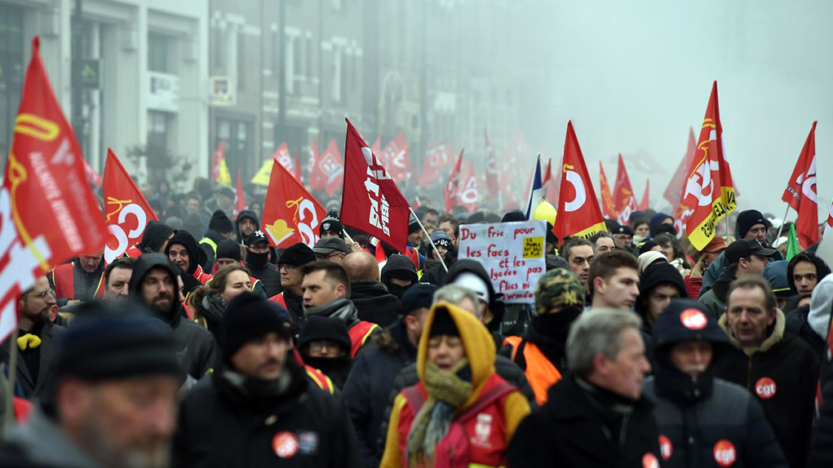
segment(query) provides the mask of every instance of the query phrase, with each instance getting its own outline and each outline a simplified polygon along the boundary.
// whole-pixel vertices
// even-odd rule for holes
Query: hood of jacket
[[[801,261],[808,261],[813,263],[816,267],[817,276],[819,283],[831,273],[830,267],[820,258],[814,253],[810,251],[803,251],[796,255],[790,260],[786,269],[786,279],[793,295],[798,293],[793,277],[793,272],[796,264]]]
[[[485,326],[472,314],[458,307],[444,302],[436,304],[430,309],[425,325],[425,330],[420,339],[417,354],[417,370],[420,380],[424,380],[430,331],[438,311],[447,312],[455,324],[460,334],[471,371],[473,392],[462,408],[468,407],[477,400],[484,384],[495,371],[495,362],[496,348],[494,339]]]
[[[400,299],[389,292],[383,283],[372,280],[359,280],[351,282],[351,295],[350,299],[358,310],[358,319],[378,324],[383,327],[387,327],[398,321],[401,304]]]
[[[666,219],[671,218],[673,221],[673,217],[665,213],[661,212],[657,213],[650,219],[649,224],[651,237],[657,236],[657,229],[662,222]]]
[[[198,266],[203,264],[208,260],[205,252],[199,245],[194,237],[188,231],[178,231],[168,244],[165,250],[166,257],[169,257],[169,253],[172,246],[177,244],[184,246],[189,255],[189,269],[187,273],[192,276],[196,271]]]
[[[388,276],[392,273],[397,272],[407,274],[412,277],[414,283],[418,281],[418,276],[413,262],[407,255],[390,255],[388,258],[384,266],[381,271],[381,282],[385,283]]]
[[[258,218],[255,212],[250,210],[242,210],[238,215],[235,221],[234,220],[236,238],[242,242],[245,240],[241,237],[240,224],[243,219],[250,219],[254,222],[255,226],[255,230],[260,230],[260,223]]]
[[[448,272],[445,277],[445,285],[452,284],[461,274],[466,272],[474,274],[484,281],[487,287],[489,295],[489,305],[490,309],[494,310],[495,303],[497,299],[495,291],[493,287],[491,279],[482,264],[474,260],[466,259],[459,259],[450,267]]]
[[[140,250],[148,249],[154,252],[159,252],[164,242],[172,233],[176,232],[176,230],[169,226],[159,221],[150,221],[146,227],[141,239],[140,246],[139,244]]]
[[[812,291],[810,310],[807,320],[811,328],[823,339],[827,338],[831,315],[831,310],[833,310],[833,275],[828,275],[817,284],[816,288]]]
[[[778,261],[770,262],[765,268],[763,274],[764,278],[768,281],[774,294],[779,297],[789,296],[798,293],[794,290],[790,294],[790,290],[793,286],[792,281],[788,281],[788,271],[789,269],[787,260],[780,260]],[[791,278],[792,274],[790,271],[789,275]]]
[[[685,283],[679,271],[672,265],[666,262],[661,262],[647,266],[640,276],[639,295],[636,301],[635,308],[638,314],[645,320],[648,310],[647,302],[649,293],[655,288],[662,285],[669,285],[675,287],[678,291],[681,298],[687,298],[688,295]]]
[[[129,297],[141,304],[149,307],[154,310],[150,305],[146,303],[142,295],[140,286],[143,279],[153,268],[162,268],[170,272],[174,278],[173,287],[173,298],[171,312],[166,316],[160,316],[164,321],[174,327],[176,326],[181,318],[180,310],[181,306],[179,299],[179,286],[176,277],[183,271],[171,262],[165,255],[157,253],[147,253],[141,255],[136,261],[131,279],[129,285]]]
[[[784,314],[780,309],[776,309],[776,319],[773,325],[769,329],[769,335],[759,347],[742,347],[734,335],[728,323],[728,314],[723,313],[718,322],[719,326],[726,332],[732,344],[738,349],[742,350],[747,356],[751,356],[757,352],[766,352],[783,339],[786,325],[786,318]]]
[[[732,282],[737,279],[735,275],[731,273],[727,267],[722,270],[718,278],[712,286],[715,294],[721,301],[726,302],[729,289]]]

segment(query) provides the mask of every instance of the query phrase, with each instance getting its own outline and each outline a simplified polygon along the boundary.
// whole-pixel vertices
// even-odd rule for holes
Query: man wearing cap
[[[411,216],[408,228],[406,254],[412,261],[417,271],[422,271],[426,259],[427,258],[418,251],[422,247],[423,234],[421,228],[417,219]]]
[[[267,297],[272,297],[278,294],[283,290],[279,274],[275,264],[269,261],[271,253],[268,242],[268,239],[263,231],[256,230],[246,239],[244,244],[246,249],[245,265],[252,277],[260,281],[263,285]]]
[[[436,285],[441,285],[445,283],[446,268],[450,268],[456,261],[457,257],[456,249],[453,238],[440,229],[436,229],[431,235],[431,241],[437,248],[444,260],[446,267],[445,269],[436,258],[436,254],[430,248],[430,259],[426,261],[425,272],[420,281]]]
[[[223,318],[220,344],[222,353],[222,362],[214,373],[194,387],[182,403],[174,447],[174,467],[196,468],[226,466],[270,467],[275,466],[335,467],[359,467],[355,435],[346,410],[339,400],[311,386],[302,367],[289,357],[291,348],[291,325],[283,318],[280,306],[248,293],[243,293],[231,301]]]
[[[291,321],[298,327],[302,327],[305,320],[303,305],[302,290],[303,274],[301,268],[308,263],[316,261],[314,252],[306,245],[302,243],[296,243],[283,251],[278,261],[277,265],[280,276],[280,280],[283,291],[275,296],[268,299],[277,303],[288,311]]]
[[[218,211],[224,212],[226,216],[232,216],[234,209],[235,192],[230,188],[221,186],[215,191],[213,199],[208,200],[204,205],[204,215],[208,217],[212,216]]]
[[[319,235],[321,239],[333,237],[344,239],[344,232],[343,225],[337,218],[328,217],[323,220],[319,229]]]
[[[32,288],[23,292],[17,304],[18,318],[18,336],[16,344],[9,338],[0,347],[0,360],[7,368],[10,364],[10,355],[12,343],[18,347],[19,352],[16,367],[16,378],[23,391],[23,396],[30,399],[41,397],[49,390],[55,379],[54,363],[59,358],[56,341],[66,329],[50,321],[50,310],[56,306],[55,296],[46,277],[40,277]]]
[[[643,387],[643,394],[655,405],[653,412],[658,426],[663,468],[742,466],[747,467],[787,467],[783,454],[758,402],[754,396],[741,387],[715,377],[715,366],[731,348],[728,338],[708,311],[695,300],[673,300],[655,323],[653,339],[654,376],[648,378]]]
[[[393,382],[402,369],[415,362],[417,348],[434,295],[437,289],[434,285],[418,283],[408,288],[403,296],[399,318],[389,329],[385,329],[373,339],[377,346],[357,356],[342,393],[343,400],[349,411],[359,442],[359,450],[365,467],[378,467],[381,460],[384,433],[380,429],[385,420],[385,405],[378,402],[387,402],[394,387]]]
[[[247,210],[242,210],[237,216],[235,222],[235,230],[238,242],[242,245],[250,235],[251,236],[256,231],[260,229],[260,225],[257,214],[253,211]]]
[[[400,299],[390,293],[385,285],[379,281],[380,277],[380,271],[375,258],[368,252],[361,251],[351,253],[345,257],[343,265],[350,281],[350,299],[358,310],[358,318],[385,327],[393,325],[399,318]]]
[[[135,306],[123,305],[117,310],[97,304],[75,319],[72,328],[63,335],[56,352],[55,385],[50,388],[48,398],[33,407],[33,413],[24,425],[11,431],[7,438],[6,451],[13,453],[16,460],[40,467],[85,467],[168,466],[171,442],[175,429],[178,392],[182,378],[176,357],[171,331],[161,322],[137,311]]]
[[[338,237],[329,237],[325,238],[320,238],[313,249],[317,260],[322,260],[340,264],[342,264],[345,256],[351,252],[345,241]]]
[[[234,225],[227,215],[222,210],[216,210],[211,217],[205,236],[199,242],[206,255],[206,261],[201,263],[205,270],[210,271],[213,269],[213,265],[216,258],[216,252],[217,246],[222,239],[234,239]]]
[[[191,234],[186,231],[178,231],[168,243],[165,252],[169,260],[180,268],[191,277],[195,281],[185,281],[185,294],[190,293],[198,287],[205,284],[212,278],[212,274],[209,274],[204,271],[202,266],[206,261],[206,254],[204,250],[200,248],[195,239]]]
[[[184,318],[181,310],[180,289],[177,279],[180,269],[161,254],[149,253],[139,257],[134,268],[129,287],[130,298],[149,308],[173,330],[178,360],[183,371],[198,380],[213,368],[216,357],[216,347],[214,339],[210,332],[201,326]]]
[[[372,334],[381,331],[378,325],[359,319],[357,309],[349,299],[350,295],[350,281],[345,270],[341,265],[325,261],[316,261],[306,265],[300,270],[303,275],[302,286],[304,313],[307,319],[314,316],[339,318],[348,329],[351,343],[350,356],[354,358],[360,350],[368,341]]]
[[[566,370],[565,346],[569,329],[574,320],[583,312],[585,302],[584,292],[576,277],[566,269],[556,268],[542,276],[535,288],[535,301],[536,315],[532,320],[524,336],[511,336],[506,339],[501,353],[509,357],[523,370],[535,394],[535,399],[539,406],[547,402],[547,389],[561,379]]]
[[[633,230],[629,226],[625,225],[626,226],[618,226],[612,233],[613,238],[615,244],[617,248],[626,250],[636,255],[634,251],[632,242],[633,238]]]
[[[735,279],[753,275],[762,276],[765,269],[769,262],[768,257],[776,253],[775,249],[765,248],[756,238],[748,238],[732,242],[722,254],[726,258],[727,265],[711,289],[700,297],[699,301],[711,312],[713,317],[719,318],[724,311],[730,286]]]
[[[759,402],[791,467],[804,467],[808,453],[814,412],[814,400],[820,363],[811,348],[799,337],[785,333],[785,318],[783,312],[777,308],[775,297],[768,282],[760,276],[751,275],[740,278],[732,283],[729,289],[726,309],[718,323],[728,335],[733,347],[715,363],[715,376],[745,387]]]

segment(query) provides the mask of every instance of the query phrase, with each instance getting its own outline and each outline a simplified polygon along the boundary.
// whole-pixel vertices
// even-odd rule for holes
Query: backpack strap
[[[406,388],[401,391],[403,395],[415,414],[419,412],[425,401],[416,385]]]
[[[519,344],[515,353],[514,362],[518,365],[521,370],[525,371],[527,366],[524,353],[527,342],[525,339],[522,339]]]
[[[481,396],[477,403],[467,409],[455,418],[455,421],[462,422],[474,416],[485,408],[492,404],[493,402],[510,393],[519,389],[505,381],[503,381]]]

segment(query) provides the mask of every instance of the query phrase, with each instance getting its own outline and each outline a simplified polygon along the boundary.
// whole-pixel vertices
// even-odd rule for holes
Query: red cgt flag
[[[808,135],[788,184],[782,196],[782,200],[789,204],[798,214],[796,225],[796,230],[800,244],[805,248],[819,241],[818,226],[818,205],[816,167],[815,134],[817,122],[814,122]]]
[[[426,153],[421,174],[417,183],[423,187],[428,187],[441,176],[443,172],[450,164],[453,156],[450,142],[442,142],[430,148]]]
[[[548,202],[554,205],[557,205],[560,188],[560,178],[553,178],[551,162],[549,158],[544,175],[543,185],[545,198]]]
[[[325,151],[319,157],[315,158],[315,163],[310,173],[310,186],[311,190],[325,190],[328,195],[332,195],[342,186],[344,174],[344,165],[341,153],[334,138]]]
[[[236,220],[238,214],[246,209],[246,201],[244,192],[242,186],[240,170],[237,170],[236,192],[235,197],[234,215]]]
[[[485,183],[488,199],[490,200],[499,193],[500,189],[499,177],[499,173],[494,149],[490,142],[486,129],[484,128],[485,147],[486,155],[486,185]]]
[[[614,208],[617,214],[617,220],[620,225],[626,225],[631,214],[638,209],[632,187],[629,178],[621,153],[619,155],[617,171],[617,177],[615,182],[613,198],[614,202]]]
[[[212,158],[211,169],[211,174],[212,180],[217,181],[220,177],[220,163],[224,158],[224,141],[221,140]]]
[[[411,173],[408,148],[406,141],[404,132],[401,130],[395,139],[386,145],[379,156],[380,160],[391,176],[394,182],[404,182],[409,180]]]
[[[689,171],[681,204],[693,211],[687,221],[686,230],[691,244],[698,250],[702,250],[715,236],[718,221],[736,208],[734,186],[728,163],[723,156],[722,131],[719,110],[717,84],[715,80],[701,130],[694,163]]]
[[[299,180],[302,184],[304,181],[302,168],[300,163],[297,148],[294,153],[294,174],[297,180]]]
[[[455,163],[451,173],[443,191],[445,210],[446,213],[450,213],[451,209],[457,205],[458,197],[460,191],[462,175],[462,164],[464,149],[462,149]]]
[[[604,217],[610,219],[616,219],[616,212],[607,178],[603,168],[602,161],[599,161],[600,169],[600,187],[602,199],[602,204]]]
[[[682,197],[685,187],[686,177],[693,161],[696,150],[696,143],[693,131],[690,127],[688,143],[685,155],[681,160],[676,170],[664,192],[663,198],[669,202],[672,208],[672,211],[676,211]],[[677,232],[683,232],[679,228]]]
[[[108,148],[107,158],[105,164],[103,194],[105,202],[105,224],[109,233],[105,246],[104,259],[106,263],[110,263],[124,254],[126,250],[140,241],[147,225],[151,221],[158,221],[158,217],[150,206],[137,186],[111,148]]]
[[[638,207],[638,211],[643,211],[650,208],[650,177],[646,181],[646,185],[643,194],[642,198]]]
[[[341,209],[341,220],[343,224],[360,230],[388,244],[401,252],[405,252],[407,244],[407,235],[410,212],[409,203],[401,193],[390,175],[347,118],[347,126],[345,148],[345,173]]]
[[[466,175],[461,179],[458,196],[458,200],[457,204],[464,207],[470,213],[472,213],[478,209],[480,197],[478,187],[478,183],[474,168],[474,164],[468,161],[466,161],[463,166],[461,173]]]
[[[279,163],[291,173],[294,173],[295,170],[293,158],[288,149],[287,143],[283,142],[275,151],[272,156],[273,158],[278,160]]]
[[[605,225],[580,147],[571,121],[569,120],[566,134],[563,164],[561,170],[561,183],[556,221],[553,232],[559,239],[569,236],[588,238],[598,232],[605,230]]]
[[[262,223],[269,239],[270,245],[279,248],[286,248],[297,243],[302,242],[312,248],[318,240],[319,224],[323,221],[327,214],[326,210],[283,165],[273,158],[273,166],[264,206],[263,218]]]
[[[13,128],[14,135],[0,191],[0,276],[0,341],[4,340],[17,326],[17,308],[20,294],[31,287],[54,266],[80,254],[100,252],[104,245],[106,233],[103,215],[87,183],[82,154],[71,128],[63,114],[50,84],[39,53],[39,40],[36,36],[32,43],[32,57],[27,69],[18,113]]]
[[[98,189],[102,188],[103,182],[102,176],[95,171],[88,163],[85,159],[84,161],[84,167],[86,178],[88,183],[92,185]]]

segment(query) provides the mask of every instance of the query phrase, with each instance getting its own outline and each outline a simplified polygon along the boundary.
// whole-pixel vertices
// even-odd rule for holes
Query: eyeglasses
[[[288,272],[296,270],[297,267],[295,265],[285,264],[281,264],[277,266],[279,270],[284,270]]]

